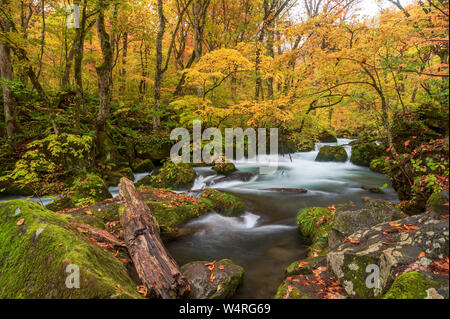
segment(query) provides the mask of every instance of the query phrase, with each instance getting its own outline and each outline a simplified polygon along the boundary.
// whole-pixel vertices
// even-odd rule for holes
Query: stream
[[[228,258],[245,269],[244,284],[239,289],[234,298],[273,298],[284,277],[284,269],[293,262],[306,257],[309,242],[299,235],[296,225],[296,215],[301,208],[313,206],[327,206],[353,202],[357,206],[361,206],[363,197],[368,196],[398,203],[397,195],[391,187],[384,188],[384,194],[373,194],[361,189],[362,185],[373,187],[380,187],[385,184],[389,184],[389,179],[364,167],[354,165],[349,160],[345,163],[321,162],[314,162],[320,148],[325,145],[344,145],[350,158],[351,148],[348,144],[351,140],[339,138],[337,143],[317,143],[315,151],[278,156],[278,168],[275,173],[268,175],[259,175],[259,164],[244,161],[234,161],[238,171],[256,174],[247,181],[219,181],[224,176],[219,176],[209,167],[195,168],[197,177],[192,190],[210,187],[233,194],[247,203],[247,211],[239,217],[225,217],[215,213],[205,215],[182,226],[196,230],[193,234],[168,243],[167,248],[179,265],[198,260],[210,261]],[[287,193],[272,190],[277,188],[304,188],[309,191],[304,194]],[[29,198],[45,205],[52,201],[51,197]],[[0,197],[0,202],[13,199],[26,199],[22,196]],[[110,187],[110,191],[113,196],[118,196],[118,187]],[[135,174],[135,182],[149,174]]]
[[[178,263],[182,265],[190,261],[201,260],[210,261],[228,258],[245,268],[244,283],[234,298],[273,298],[283,279],[284,269],[293,262],[306,256],[308,248],[308,241],[299,235],[296,225],[296,215],[301,208],[313,206],[327,206],[352,202],[361,207],[363,197],[368,196],[398,202],[397,195],[391,187],[384,189],[384,194],[373,194],[361,189],[362,185],[373,187],[380,187],[385,184],[389,184],[388,178],[365,167],[357,166],[348,161],[344,163],[324,162],[315,162],[318,151],[323,145],[344,145],[350,159],[351,147],[347,145],[351,140],[338,138],[338,143],[317,143],[315,151],[279,156],[278,171],[271,175],[259,175],[259,165],[236,160],[235,165],[240,172],[250,172],[257,175],[248,181],[229,181],[214,183],[220,178],[210,167],[195,168],[198,176],[192,189],[200,189],[207,186],[233,194],[246,202],[248,209],[242,216],[231,218],[212,213],[188,223],[184,227],[194,228],[196,232],[191,236],[182,238],[168,244],[167,248]],[[292,194],[269,190],[275,188],[305,188],[309,191],[305,194]]]

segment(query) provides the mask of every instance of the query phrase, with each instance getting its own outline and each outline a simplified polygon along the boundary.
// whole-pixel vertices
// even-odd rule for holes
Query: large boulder
[[[350,297],[355,298],[379,298],[389,289],[397,276],[413,270],[421,270],[434,273],[446,259],[446,271],[448,279],[449,220],[432,213],[417,215],[393,222],[383,223],[368,229],[360,230],[349,236],[349,239],[328,253],[327,260],[330,269],[340,282]],[[379,278],[374,285],[368,285],[366,281],[370,279],[369,274],[375,274],[379,272]]]
[[[344,147],[342,146],[324,146],[322,147],[321,147],[315,161],[323,162],[327,162],[331,161],[336,162],[344,162],[347,160],[348,156],[346,151]]]
[[[189,280],[191,289],[190,292],[190,298],[195,299],[226,299],[231,298],[242,283],[245,270],[228,259],[223,259],[217,262],[195,261],[187,264],[181,267],[181,270],[184,276]]]
[[[243,213],[246,207],[245,203],[233,195],[213,189],[209,188],[204,190],[201,196],[202,198],[210,201],[215,211],[220,214],[226,216],[230,217],[234,216],[238,216]]]
[[[153,171],[154,167],[153,161],[149,159],[145,159],[136,164],[134,168],[134,172],[137,173],[147,173]]]
[[[385,147],[379,145],[375,142],[370,142],[356,141],[352,147],[352,151],[350,161],[354,164],[369,167],[371,163],[371,161],[385,154]]]
[[[363,199],[363,208],[356,208],[355,206],[345,205],[337,208],[332,225],[328,233],[328,239],[329,249],[333,249],[338,246],[347,238],[352,234],[359,230],[366,229],[381,223],[397,220],[403,218],[399,211],[390,203],[386,201],[372,199],[367,197]]]
[[[90,240],[85,233],[81,231],[71,224],[69,216],[52,212],[36,203],[20,200],[0,203],[0,299],[18,298],[45,299],[52,298],[65,299],[132,298],[141,298],[136,291],[136,284],[131,278],[124,263],[118,258],[114,257],[114,250],[105,250]],[[76,273],[79,269],[79,288],[73,287],[76,283]]]

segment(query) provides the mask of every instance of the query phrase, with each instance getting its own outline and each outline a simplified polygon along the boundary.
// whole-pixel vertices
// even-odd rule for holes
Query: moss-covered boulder
[[[65,195],[61,195],[63,196],[58,197],[52,202],[47,205],[46,204],[46,208],[54,212],[61,211],[75,207],[75,205],[70,196]]]
[[[164,189],[143,189],[141,195],[147,205],[148,205],[156,219],[163,235],[167,237],[176,236],[178,227],[192,219],[203,215],[214,210],[211,201],[197,198],[189,195],[175,193]]]
[[[154,165],[151,159],[145,159],[136,164],[134,168],[134,172],[137,173],[145,173],[150,172],[154,169]]]
[[[322,147],[321,147],[315,161],[324,162],[330,162],[328,161],[337,162],[344,162],[347,160],[348,156],[346,151],[344,147],[342,146],[324,146]]]
[[[441,280],[440,282],[430,279],[431,275],[430,273],[415,271],[404,273],[397,277],[392,285],[383,297],[383,299],[448,299],[448,282],[446,292],[444,291],[442,296],[438,291],[446,284]]]
[[[171,188],[175,189],[190,188],[194,182],[196,177],[196,174],[194,170],[189,164],[183,163],[176,164],[171,161],[167,161],[163,166],[157,173],[156,175],[152,176],[152,181],[151,186],[158,188]]]
[[[244,271],[242,267],[237,265],[232,261],[228,259],[223,259],[217,262],[197,261],[189,263],[181,267],[181,270],[184,276],[189,280],[191,289],[190,294],[190,298],[195,299],[227,299],[232,297],[243,281]]]
[[[236,171],[238,171],[233,163],[222,162],[224,163],[216,163],[212,168],[213,170],[217,172],[217,174],[226,175],[228,175]]]
[[[320,255],[324,255],[327,253],[328,241],[328,233],[331,224],[332,214],[328,208],[320,207],[311,207],[300,210],[297,216],[297,225],[300,233],[311,240],[311,244],[308,255],[314,257]]]
[[[125,177],[133,181],[134,177],[133,171],[129,167],[125,167],[118,171],[107,171],[102,174],[102,177],[108,187],[112,186],[116,186],[119,184],[121,177]]]
[[[426,206],[427,210],[437,213],[441,215],[445,215],[449,213],[449,205],[448,207],[449,200],[449,190],[444,190],[446,191],[436,192],[431,195],[427,201]]]
[[[377,142],[371,142],[357,141],[353,144],[350,161],[354,164],[369,167],[371,162],[371,161],[385,154],[385,148],[381,145],[377,145]]]
[[[170,140],[170,131],[162,129],[157,132],[152,132],[152,135],[146,134],[140,134],[137,142],[135,146],[135,152],[139,158],[149,159],[153,161],[158,162],[165,160],[170,157],[170,151],[173,144],[173,141]]]
[[[135,290],[136,284],[131,279],[123,262],[114,257],[114,253],[102,250],[98,245],[92,244],[84,234],[71,225],[68,216],[52,212],[35,203],[21,200],[0,203],[0,298],[54,298],[69,299],[81,298],[85,299],[100,298],[141,298]],[[76,285],[75,272],[79,268],[79,288],[67,288]]]
[[[100,202],[112,197],[104,180],[99,176],[95,174],[90,173],[86,173],[75,178],[71,189],[72,191],[71,199],[75,206],[80,206],[89,205]]]
[[[216,212],[222,215],[231,217],[234,216],[238,216],[243,213],[246,207],[245,203],[237,198],[233,195],[213,189],[209,188],[204,190],[201,196],[204,199],[211,201],[213,207]]]

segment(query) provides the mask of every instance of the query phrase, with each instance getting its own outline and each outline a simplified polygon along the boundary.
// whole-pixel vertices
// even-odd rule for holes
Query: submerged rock
[[[432,273],[439,272],[439,268],[446,268],[445,272],[448,279],[448,261],[449,241],[449,220],[434,214],[422,214],[399,220],[395,222],[382,223],[369,229],[360,230],[350,235],[349,239],[328,253],[327,260],[330,269],[341,283],[350,297],[355,298],[379,298],[389,289],[397,276],[412,270],[421,270]],[[379,281],[374,285],[367,285],[366,280],[369,274],[375,271],[379,272]],[[439,266],[446,263],[447,266]]]
[[[348,156],[346,151],[344,147],[342,146],[325,146],[321,147],[315,161],[324,162],[330,161],[335,162],[344,162],[347,160]]]
[[[242,172],[236,171],[226,176],[224,176],[214,180],[214,182],[215,184],[223,182],[236,181],[248,182],[249,181],[256,176],[255,174],[247,172]]]
[[[0,202],[0,299],[19,298],[43,299],[52,298],[65,299],[130,298],[142,298],[135,290],[136,283],[131,280],[124,263],[114,256],[113,252],[103,250],[97,245],[91,243],[84,233],[79,231],[71,225],[68,216],[52,212],[35,203],[20,200]],[[79,288],[77,288],[76,273],[79,269]]]
[[[262,190],[271,191],[285,193],[299,194],[303,194],[309,192],[305,189],[299,188],[268,188]]]
[[[190,294],[190,299],[226,299],[231,298],[242,283],[244,274],[244,269],[228,259],[223,259],[217,262],[210,263],[206,261],[195,261],[187,264],[181,267],[181,270],[184,276],[189,280],[191,289]],[[213,265],[213,269],[208,268],[207,264]]]

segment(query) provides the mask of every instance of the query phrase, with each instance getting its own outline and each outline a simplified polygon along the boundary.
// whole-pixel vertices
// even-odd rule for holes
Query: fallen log
[[[166,250],[161,240],[158,226],[148,206],[144,203],[132,182],[125,178],[121,178],[119,186],[119,196],[125,207],[125,209],[121,216],[121,221],[125,242],[130,256],[133,262],[139,277],[147,289],[147,297],[152,298],[173,299],[186,297],[190,288],[188,280],[182,275],[180,269],[176,263]]]
[[[114,246],[122,247],[126,247],[125,243],[115,237],[110,233],[105,230],[102,230],[86,224],[77,221],[73,219],[68,220],[75,226],[78,228],[80,228],[89,234],[90,237],[99,242],[109,243],[110,244]]]

